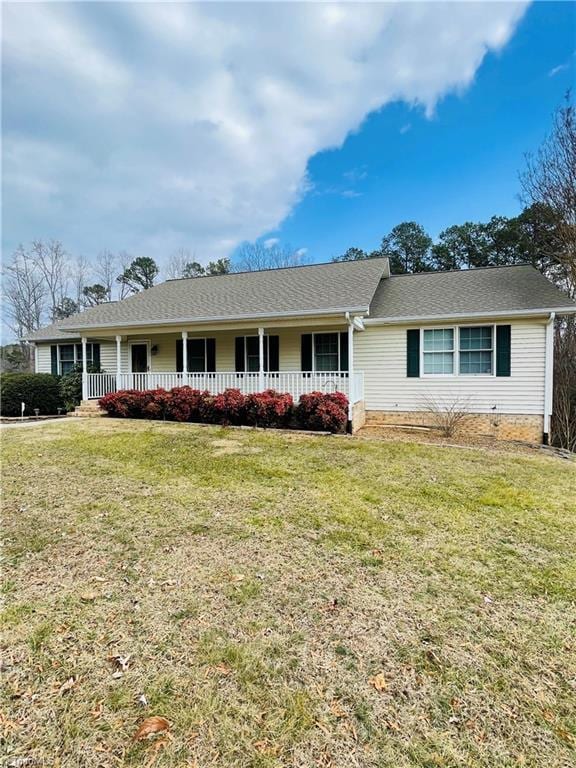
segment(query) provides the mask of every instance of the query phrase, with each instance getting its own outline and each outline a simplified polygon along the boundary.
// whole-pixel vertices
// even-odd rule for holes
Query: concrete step
[[[90,418],[107,416],[106,412],[101,409],[100,408],[97,401],[91,400],[83,400],[80,405],[75,408],[74,412],[68,415],[77,417]]]

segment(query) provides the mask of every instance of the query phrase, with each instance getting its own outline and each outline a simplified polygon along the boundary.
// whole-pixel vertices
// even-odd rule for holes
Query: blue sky
[[[359,130],[351,134],[340,149],[318,153],[308,163],[311,191],[276,232],[266,235],[308,248],[315,260],[326,261],[352,245],[370,251],[377,247],[383,235],[400,221],[417,220],[435,237],[450,224],[488,219],[494,214],[512,216],[520,211],[518,172],[524,165],[524,152],[535,151],[550,128],[552,111],[561,103],[568,89],[575,86],[576,4],[565,2],[541,2],[531,5],[505,49],[487,56],[466,92],[448,95],[440,101],[431,120],[422,109],[396,102],[367,117]]]
[[[232,254],[241,241],[274,238],[305,250],[312,261],[328,260],[353,245],[372,250],[391,227],[403,220],[417,219],[434,235],[450,224],[517,212],[518,173],[524,152],[536,149],[550,124],[550,116],[574,78],[574,3],[477,2],[419,3],[75,3],[3,3],[3,253],[35,238],[59,238],[72,257],[94,258],[101,249],[155,257],[162,266],[176,250],[185,249],[200,262]]]

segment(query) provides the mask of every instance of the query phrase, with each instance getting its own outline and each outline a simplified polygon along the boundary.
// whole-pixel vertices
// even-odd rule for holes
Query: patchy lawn
[[[312,437],[167,424],[89,420],[3,433],[5,653],[2,717],[3,754],[32,758],[47,766],[273,767],[568,766],[576,761],[575,465],[554,458],[338,438]],[[132,738],[139,724],[150,715],[168,718],[171,730],[138,742]]]

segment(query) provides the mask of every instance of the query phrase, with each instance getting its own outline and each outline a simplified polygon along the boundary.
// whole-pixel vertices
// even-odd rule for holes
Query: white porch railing
[[[316,391],[328,393],[338,391],[348,396],[352,403],[363,399],[363,373],[356,371],[350,376],[348,372],[294,372],[247,373],[226,372],[206,373],[176,373],[170,372],[148,373],[122,373],[118,375],[107,373],[86,373],[87,399],[97,399],[108,393],[121,389],[130,389],[145,390],[162,388],[167,390],[180,386],[187,385],[193,388],[217,394],[229,388],[237,388],[244,394],[252,394],[268,389],[274,389],[279,392],[289,392],[296,402],[301,395]]]

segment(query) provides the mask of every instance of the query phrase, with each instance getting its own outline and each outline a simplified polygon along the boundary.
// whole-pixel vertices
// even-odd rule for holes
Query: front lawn
[[[359,768],[569,766],[576,760],[576,465],[554,458],[333,437],[313,437],[153,422],[142,423],[92,419],[3,432],[4,537],[3,595],[4,681],[0,727],[3,754],[38,760],[21,764],[87,768],[123,766]],[[167,718],[171,729],[142,740],[132,740],[137,727],[151,715]]]

